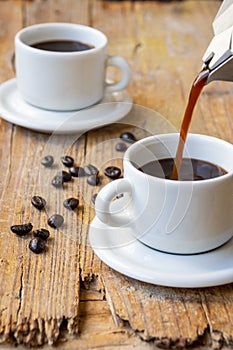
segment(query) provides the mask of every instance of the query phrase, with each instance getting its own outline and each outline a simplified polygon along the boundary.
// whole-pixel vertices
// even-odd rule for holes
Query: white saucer
[[[97,256],[106,264],[125,275],[141,281],[164,286],[193,288],[215,286],[233,282],[233,239],[219,248],[209,252],[195,255],[176,255],[163,253],[152,249],[141,243],[133,237],[133,232],[131,228],[118,227],[118,228],[109,227],[101,222],[95,217],[90,227],[89,234],[89,240],[92,247]],[[116,201],[112,204],[113,211],[123,206],[124,198]]]
[[[132,107],[132,100],[126,90],[109,94],[106,94],[101,102],[91,107],[79,111],[63,112],[44,110],[31,105],[24,101],[17,90],[16,79],[12,79],[5,82],[0,85],[0,116],[6,120],[17,125],[41,132],[52,133],[71,133],[80,132],[82,133],[91,129],[117,122],[129,113]]]

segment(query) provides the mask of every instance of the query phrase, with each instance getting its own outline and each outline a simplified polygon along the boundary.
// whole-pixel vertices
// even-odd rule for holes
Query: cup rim
[[[30,52],[36,52],[41,54],[39,55],[49,55],[49,56],[53,55],[58,57],[67,56],[73,56],[77,55],[79,56],[88,55],[95,52],[95,53],[107,46],[108,40],[105,34],[99,30],[95,28],[85,25],[73,23],[61,22],[48,22],[44,23],[40,23],[27,26],[18,31],[15,36],[15,45],[19,45]],[[96,34],[102,39],[103,43],[90,49],[91,50],[77,51],[68,52],[48,51],[39,49],[31,46],[23,41],[21,37],[26,33],[31,30],[39,30],[46,27],[48,28],[65,27],[69,27],[88,31]]]
[[[128,148],[124,155],[124,163],[126,162],[129,167],[134,171],[136,171],[136,174],[142,176],[147,177],[152,180],[152,179],[162,183],[166,182],[170,185],[175,186],[179,185],[186,186],[190,186],[191,183],[194,186],[203,186],[209,183],[218,182],[228,178],[233,177],[233,171],[227,171],[227,173],[218,177],[200,180],[176,180],[161,178],[144,173],[139,170],[133,163],[131,159],[131,154],[137,149],[138,145],[148,145],[153,140],[160,140],[170,138],[179,137],[179,133],[168,133],[164,134],[156,134],[142,139],[137,141]],[[225,145],[229,147],[230,146],[233,148],[232,144],[222,139],[216,137],[203,134],[189,133],[188,136],[190,138],[200,138],[220,142]]]

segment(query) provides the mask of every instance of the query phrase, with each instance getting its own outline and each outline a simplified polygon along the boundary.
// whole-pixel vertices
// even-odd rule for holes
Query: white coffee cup
[[[103,187],[96,198],[95,207],[97,217],[104,223],[110,226],[128,226],[132,227],[136,238],[148,246],[165,252],[181,254],[190,254],[199,253],[213,249],[228,241],[233,235],[233,145],[225,141],[209,136],[194,134],[189,134],[186,142],[184,157],[198,159],[213,163],[226,170],[227,174],[215,178],[196,181],[179,181],[159,178],[141,172],[138,168],[151,161],[166,158],[175,157],[179,136],[178,134],[163,134],[142,139],[129,147],[124,156],[124,178],[116,180]],[[123,192],[126,201],[119,213],[112,213],[111,204],[114,198]]]
[[[126,60],[118,56],[107,56],[107,45],[108,41],[106,36],[98,30],[87,26],[68,23],[44,23],[30,26],[23,29],[18,32],[15,37],[15,62],[17,86],[20,93],[25,100],[31,104],[40,108],[63,111],[68,110],[76,110],[88,107],[100,101],[103,97],[105,93],[119,91],[126,88],[131,78],[131,70]],[[79,41],[93,46],[91,50],[68,52],[54,52],[39,49],[30,46],[37,43],[57,40],[70,40]],[[121,70],[121,77],[120,81],[110,84],[106,83],[106,69],[110,66],[115,66]]]

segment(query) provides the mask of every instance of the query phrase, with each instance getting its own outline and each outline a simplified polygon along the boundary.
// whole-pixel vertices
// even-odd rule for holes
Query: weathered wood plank
[[[118,319],[128,321],[132,328],[135,329],[142,339],[149,341],[153,341],[160,346],[165,345],[169,347],[173,345],[180,347],[189,346],[197,343],[201,345],[208,326],[206,317],[202,305],[202,301],[198,290],[175,289],[149,285],[126,277],[122,277],[120,274],[111,271],[106,268],[103,274],[103,279],[106,290],[106,295],[112,310]]]
[[[1,161],[1,168],[6,174],[1,184],[1,238],[1,292],[0,307],[1,311],[0,328],[1,341],[15,339],[16,343],[21,344],[40,345],[47,342],[51,344],[57,340],[64,323],[70,335],[78,332],[79,283],[78,242],[82,210],[75,212],[68,212],[63,206],[63,200],[69,196],[78,196],[77,183],[73,182],[62,191],[57,190],[51,186],[51,180],[55,173],[62,169],[60,158],[65,152],[69,153],[71,145],[70,139],[54,135],[51,137],[23,129],[2,121],[1,126],[1,148],[4,152]],[[85,1],[72,1],[63,14],[64,3],[60,1],[53,2],[33,1],[1,1],[1,20],[6,20],[3,46],[1,42],[1,63],[1,80],[13,76],[9,68],[11,55],[13,51],[13,39],[16,32],[23,26],[35,23],[41,20],[50,21],[60,20],[88,22],[88,9],[89,3]],[[38,256],[30,252],[28,248],[29,238],[21,239],[10,232],[10,225],[31,221],[36,229],[40,227],[47,227],[47,219],[51,214],[60,212],[65,217],[65,225],[59,230],[50,229],[51,235],[46,252]],[[29,203],[34,194],[41,194],[46,200],[48,205],[45,211],[39,212]],[[72,154],[78,163],[84,155],[85,137],[77,143]],[[51,169],[44,169],[40,163],[40,159],[49,152],[55,159],[55,166]]]
[[[183,3],[160,4],[145,2],[137,2],[132,5],[133,17],[128,17],[128,22],[118,29],[123,38],[118,47],[123,48],[129,39],[133,44],[125,52],[133,67],[134,77],[129,90],[137,103],[157,110],[169,120],[177,131],[181,120],[190,87],[201,66],[201,58],[211,38],[211,22],[218,8],[218,3],[188,1]],[[98,265],[98,261],[94,257],[85,259],[89,271],[100,274],[106,290],[106,296],[117,326],[122,326],[127,322],[139,334],[141,338],[155,343],[160,346],[179,347],[201,344],[218,346],[231,344],[231,333],[232,325],[230,317],[231,303],[228,302],[225,310],[220,306],[223,301],[220,295],[214,299],[211,290],[182,290],[146,285],[122,276],[108,268],[103,264]],[[232,90],[230,86],[222,83],[214,83],[207,87],[201,97],[193,118],[192,131],[214,135],[232,141],[232,106],[229,101],[232,96]],[[104,141],[103,134],[99,135],[95,133],[91,141],[92,147],[100,147],[108,159],[111,155],[111,146],[104,148],[100,146]],[[140,118],[136,128],[130,115],[127,119],[131,125],[131,130],[138,132],[138,129],[153,130],[154,125],[148,119],[148,124]],[[117,17],[127,7],[119,8],[115,4],[106,6],[103,10],[110,14],[114,10],[116,21],[121,20]],[[117,137],[116,129],[112,129],[105,140]],[[105,24],[100,22],[103,16],[99,15],[96,19],[99,27],[105,28]],[[220,288],[226,288],[232,289],[231,285]],[[85,278],[85,265],[82,272]],[[86,256],[91,256],[87,249]],[[112,36],[111,29],[106,28]],[[220,307],[221,311],[213,313]],[[212,324],[217,325],[213,330]],[[125,125],[117,132],[124,129]],[[129,33],[125,31],[129,27]]]
[[[12,126],[2,120],[0,123],[1,131],[0,136],[1,148],[1,170],[7,175],[1,177],[1,203],[1,239],[0,244],[1,248],[1,262],[0,267],[1,289],[0,308],[1,312],[0,331],[0,338],[4,340],[11,331],[11,321],[15,322],[17,318],[17,313],[20,303],[19,293],[21,283],[20,279],[21,273],[21,264],[17,264],[17,257],[15,260],[15,248],[9,234],[9,222],[12,218],[14,209],[14,198],[8,198],[10,182],[18,183],[17,177],[13,179],[11,172],[12,162],[12,153],[14,146],[11,142],[13,135]],[[1,82],[13,76],[11,64],[11,60],[13,52],[13,40],[15,32],[20,28],[22,21],[22,17],[20,9],[20,3],[16,4],[13,9],[13,2],[1,2],[1,35],[0,58],[0,64]],[[11,254],[13,257],[11,260]]]
[[[47,341],[52,344],[58,337],[64,317],[67,321],[67,327],[70,333],[76,333],[78,329],[79,279],[78,250],[78,234],[83,211],[71,213],[66,210],[62,205],[64,198],[70,197],[75,192],[77,184],[72,183],[69,188],[60,191],[51,187],[51,180],[55,172],[62,168],[58,164],[66,144],[59,138],[55,152],[52,152],[56,161],[56,168],[46,171],[38,164],[43,154],[43,149],[40,145],[40,136],[29,133],[25,143],[26,152],[14,149],[14,143],[11,158],[11,177],[3,195],[4,196],[5,210],[9,211],[8,219],[1,233],[8,237],[7,246],[2,239],[2,252],[4,252],[5,264],[9,269],[3,270],[4,295],[1,302],[4,307],[1,320],[3,336],[11,337],[12,333],[19,343],[41,344]],[[44,254],[37,256],[28,250],[29,239],[22,239],[15,236],[10,232],[9,227],[13,224],[17,224],[30,221],[34,224],[34,228],[47,227],[47,218],[53,213],[61,213],[65,219],[65,225],[59,230],[50,229],[51,235],[47,250]],[[48,204],[48,210],[40,213],[31,206],[30,200],[33,194],[41,194],[46,200]],[[16,128],[20,131],[15,133],[15,143],[25,140],[25,131]],[[10,330],[4,329],[4,323],[10,324]],[[83,151],[79,143],[79,152]],[[78,160],[77,153],[75,155]]]
[[[83,24],[90,24],[90,0],[69,0],[64,3],[64,1],[48,1],[34,0],[25,2],[24,9],[24,26],[38,23],[49,22],[67,22]]]

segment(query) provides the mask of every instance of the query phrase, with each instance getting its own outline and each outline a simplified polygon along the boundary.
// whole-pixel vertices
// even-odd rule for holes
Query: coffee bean
[[[93,186],[95,186],[99,184],[99,178],[97,174],[93,175],[88,176],[87,181],[87,183]]]
[[[54,160],[53,156],[49,155],[48,155],[44,157],[43,157],[41,161],[41,164],[46,167],[51,167],[53,164]]]
[[[91,200],[93,204],[95,204],[96,198],[98,194],[99,193],[95,193],[94,195],[93,193]]]
[[[63,177],[60,175],[56,175],[52,180],[52,182],[51,182],[53,186],[57,188],[61,188],[63,185],[63,181],[64,183]]]
[[[75,167],[71,167],[69,170],[70,173],[72,177],[82,177],[86,176],[84,169],[84,168],[77,166]]]
[[[63,202],[64,207],[70,210],[73,210],[78,207],[79,203],[79,200],[75,198],[72,197],[67,199]]]
[[[121,139],[129,143],[134,143],[136,140],[135,136],[131,133],[129,132],[125,132],[121,134],[120,137]]]
[[[67,182],[71,181],[72,178],[70,173],[66,172],[67,171],[63,171],[57,175],[60,176],[61,176],[63,181],[63,182]]]
[[[120,177],[121,173],[121,169],[115,166],[110,166],[108,167],[104,170],[104,174],[110,178],[112,179],[116,179]]]
[[[32,205],[36,208],[40,210],[41,210],[46,206],[46,202],[45,199],[40,196],[33,196],[31,200]]]
[[[55,214],[51,216],[48,220],[48,225],[53,228],[58,228],[63,225],[64,220],[63,216],[59,214]]]
[[[43,240],[47,240],[50,235],[50,234],[49,230],[42,228],[40,229],[38,229],[33,231],[33,235],[34,237],[38,237],[42,239]]]
[[[84,170],[86,175],[89,176],[94,175],[98,175],[99,171],[94,165],[90,164],[86,166],[85,165]]]
[[[46,244],[46,242],[42,239],[38,237],[34,237],[36,238],[31,239],[29,243],[29,248],[32,252],[37,254],[41,253],[45,250]]]
[[[125,152],[127,148],[126,144],[122,142],[120,142],[116,144],[115,149],[116,151],[121,152]]]
[[[66,156],[61,157],[61,160],[64,166],[69,167],[69,168],[73,166],[74,162],[74,159],[71,157],[66,155]]]
[[[28,224],[14,225],[10,227],[11,231],[19,236],[23,236],[27,234],[32,230],[33,226],[31,223],[26,223]]]

